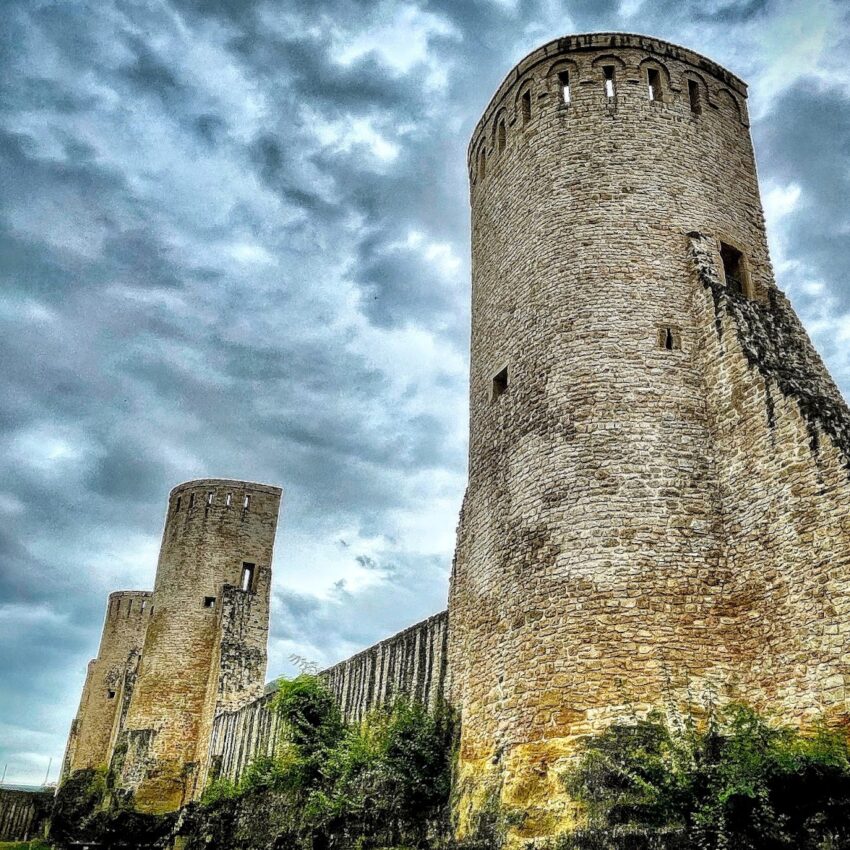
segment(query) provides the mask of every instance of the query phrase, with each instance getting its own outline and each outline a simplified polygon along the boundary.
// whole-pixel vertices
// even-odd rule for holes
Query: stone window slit
[[[688,81],[688,91],[690,108],[692,113],[696,114],[700,114],[702,110],[699,86],[697,81],[690,79]]]
[[[179,512],[181,505],[182,497],[178,496],[175,503],[175,512]]]
[[[215,605],[216,598],[213,596],[205,596],[203,604],[204,608],[214,609]]]
[[[189,499],[189,507],[190,511],[194,506],[195,500],[195,494],[191,492]]]
[[[243,510],[248,510],[250,506],[250,494],[246,494],[244,497],[243,502]]]
[[[207,493],[206,501],[206,505],[210,507],[213,503],[214,497],[214,491],[213,493],[212,491]]]
[[[232,496],[231,492],[226,494],[225,503],[226,507],[231,507],[232,501]]]
[[[603,66],[604,89],[606,97],[610,99],[614,98],[616,93],[615,86],[615,68],[612,64]]]
[[[506,392],[509,382],[509,376],[508,367],[505,366],[492,377],[491,394],[491,401],[495,401],[500,396]]]
[[[733,246],[720,242],[720,252],[727,289],[737,294],[745,296],[749,296],[749,288],[744,258],[742,252]]]
[[[532,116],[532,105],[530,89],[526,89],[521,96],[521,113],[523,125],[527,124],[530,120]]]
[[[255,563],[243,562],[242,569],[242,573],[240,585],[241,589],[246,592],[253,592],[255,569]]]
[[[108,688],[107,693],[107,699],[113,700],[116,696],[116,691]]]
[[[647,71],[648,95],[650,101],[663,101],[660,72],[654,68],[648,68]]]
[[[498,121],[497,128],[497,150],[500,154],[505,151],[506,143],[506,126],[504,118],[502,118]]]
[[[569,71],[562,71],[557,74],[561,91],[562,100],[564,104],[569,104],[571,101],[571,95]]]

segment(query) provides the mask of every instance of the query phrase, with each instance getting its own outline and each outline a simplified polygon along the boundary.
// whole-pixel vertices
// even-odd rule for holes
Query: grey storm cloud
[[[846,5],[834,0],[293,0],[140,0],[9,0],[0,32],[0,720],[0,757],[13,781],[41,781],[50,757],[58,764],[88,660],[95,653],[108,591],[152,586],[166,494],[178,481],[211,474],[281,484],[285,492],[276,552],[269,676],[293,671],[290,654],[330,664],[444,606],[454,531],[465,480],[469,273],[466,144],[482,109],[512,64],[540,43],[568,32],[609,29],[645,32],[693,47],[740,73],[753,85],[753,126],[779,274],[844,388],[850,384],[850,288],[845,280],[850,124]]]

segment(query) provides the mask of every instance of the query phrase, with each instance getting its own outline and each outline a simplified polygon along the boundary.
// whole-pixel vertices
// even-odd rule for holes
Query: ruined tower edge
[[[202,793],[209,765],[208,746],[215,714],[238,707],[262,695],[265,678],[272,554],[281,497],[280,488],[240,481],[207,479],[188,482],[171,490],[151,605],[152,609],[141,653],[136,682],[123,727],[117,738],[111,762],[116,794],[128,797],[139,811],[158,813],[174,810]]]
[[[77,715],[72,723],[61,774],[62,779],[76,771],[86,769],[102,769],[108,766],[116,737],[124,721],[132,692],[141,649],[151,610],[150,602],[152,594],[148,591],[119,591],[109,595],[105,619],[97,658],[90,661]]]
[[[596,34],[554,40],[524,58],[502,83],[477,126],[469,148],[472,219],[472,306],[469,475],[451,581],[448,649],[452,699],[461,717],[459,832],[472,833],[493,798],[506,813],[516,812],[514,838],[532,838],[570,827],[576,815],[559,778],[580,737],[636,712],[698,700],[740,698],[801,724],[820,714],[846,720],[850,616],[850,412],[788,302],[773,281],[748,121],[745,84],[729,72],[690,50],[644,36]]]

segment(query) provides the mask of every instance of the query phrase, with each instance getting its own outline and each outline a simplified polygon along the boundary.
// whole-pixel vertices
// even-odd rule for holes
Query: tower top
[[[566,56],[607,51],[615,54],[621,50],[637,50],[647,53],[662,62],[666,59],[682,62],[692,66],[696,72],[709,75],[722,83],[743,98],[747,98],[747,84],[736,75],[707,57],[688,48],[655,37],[632,33],[610,32],[600,32],[569,35],[552,40],[535,49],[518,62],[506,76],[494,94],[476,126],[469,145],[470,154],[478,144],[482,130],[502,104],[505,96],[522,78],[540,65],[551,64]]]

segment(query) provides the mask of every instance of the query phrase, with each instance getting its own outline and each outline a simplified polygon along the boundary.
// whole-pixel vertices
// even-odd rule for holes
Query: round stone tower
[[[140,654],[151,612],[151,591],[118,591],[110,594],[97,657],[90,662],[77,716],[73,722],[63,769],[63,776],[80,769],[108,767],[113,744],[127,711]]]
[[[239,706],[263,694],[265,675],[272,554],[281,497],[280,488],[241,481],[206,479],[181,484],[171,491],[154,587],[151,612],[136,683],[125,726],[112,758],[119,791],[131,796],[140,811],[163,812],[172,810],[201,793],[203,780],[199,766],[205,764],[211,725],[216,713]]]
[[[489,794],[523,811],[522,838],[548,833],[573,817],[558,776],[578,737],[686,688],[701,691],[727,679],[736,651],[731,612],[717,603],[722,588],[731,586],[705,390],[692,239],[707,237],[724,285],[743,301],[766,302],[773,286],[742,80],[689,49],[627,33],[565,37],[533,51],[506,76],[475,129],[469,148],[472,220],[472,305],[469,475],[450,590],[450,664],[454,702],[461,711],[461,831],[472,831]]]

